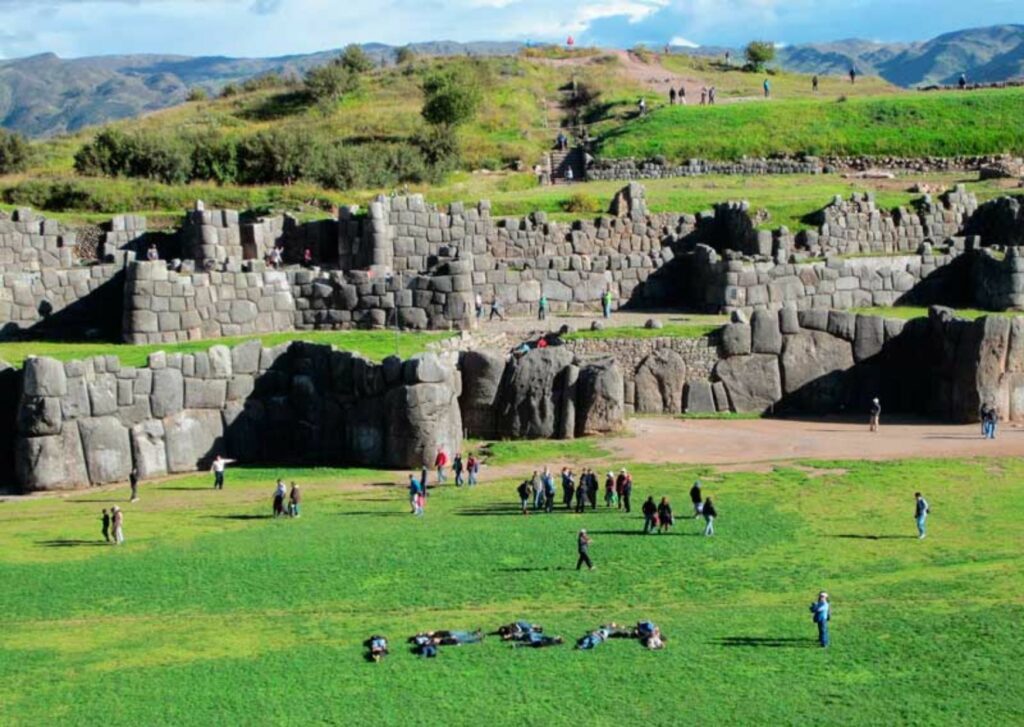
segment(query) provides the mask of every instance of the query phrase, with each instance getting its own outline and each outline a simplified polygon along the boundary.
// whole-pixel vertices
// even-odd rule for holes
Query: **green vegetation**
[[[28,141],[20,134],[0,128],[0,174],[10,174],[23,171],[28,165],[31,159],[32,151]]]
[[[637,721],[756,724],[1014,724],[1024,709],[1024,695],[1019,688],[1024,559],[1019,548],[1024,462],[1011,458],[979,461],[837,462],[813,473],[789,466],[766,474],[634,464],[635,498],[668,495],[680,516],[673,535],[639,537],[641,519],[604,508],[582,514],[518,517],[513,487],[520,471],[495,479],[486,469],[480,488],[432,492],[423,520],[409,517],[402,475],[348,470],[230,469],[224,492],[212,492],[207,474],[142,486],[142,500],[129,506],[123,488],[6,502],[0,517],[0,605],[12,624],[0,648],[0,719],[4,724],[407,723],[421,716],[436,724],[632,724]],[[422,629],[493,627],[526,618],[571,641],[602,622],[653,619],[668,637],[666,650],[651,654],[632,641],[614,639],[593,651],[513,649],[491,636],[481,645],[443,648],[436,661],[411,656],[404,638]],[[699,475],[720,512],[716,538],[694,537],[701,525],[686,517],[686,487]],[[303,514],[299,520],[269,519],[272,483],[279,475],[304,487]],[[816,649],[807,605],[822,587],[833,596],[832,648]],[[116,499],[126,508],[124,547],[98,546],[100,509]],[[933,509],[928,540],[913,539],[913,490],[924,489]],[[580,526],[591,531],[596,571],[576,573],[574,536]],[[390,637],[392,655],[376,666],[365,662],[361,642],[378,631]],[[503,698],[535,684],[560,684],[568,677],[582,688]],[[629,689],[609,686],[608,675],[628,675]]]
[[[698,316],[687,316],[686,322],[669,322],[659,329],[650,329],[640,326],[620,326],[604,328],[600,330],[582,330],[568,334],[565,338],[569,340],[608,340],[621,339],[664,338],[700,338],[708,335],[722,326],[728,319],[723,316]]]
[[[649,158],[658,155],[677,161],[689,158],[733,159],[777,154],[848,155],[951,156],[959,154],[985,154],[1024,151],[1024,128],[1016,121],[1024,112],[1024,89],[1007,89],[965,94],[951,93],[875,98],[859,97],[836,101],[792,100],[722,105],[711,108],[688,106],[661,107],[604,135],[600,149],[605,156]]]
[[[215,345],[234,345],[257,337],[267,347],[293,341],[303,341],[334,346],[341,350],[358,352],[372,360],[379,361],[392,354],[405,358],[425,350],[428,344],[449,338],[451,334],[438,332],[424,333],[375,330],[371,331],[332,331],[284,332],[262,335],[168,344],[136,345],[106,342],[79,343],[48,341],[0,342],[0,359],[19,367],[29,355],[45,356],[64,361],[104,355],[116,355],[124,366],[145,366],[149,354],[158,351],[177,353],[189,353],[206,350]]]
[[[925,307],[905,306],[897,306],[895,307],[872,307],[851,309],[851,312],[908,320],[929,316],[929,308]],[[956,308],[955,312],[957,317],[967,320],[975,320],[979,318],[990,316],[1002,316],[1013,317],[1021,315],[1020,311],[1003,311],[995,312],[976,309],[964,309]]]
[[[467,443],[465,447],[466,451],[479,451],[483,456],[488,466],[505,466],[513,464],[532,463],[537,467],[539,462],[598,460],[605,459],[610,453],[602,447],[599,439],[591,438],[569,440],[503,440],[491,442],[483,442]]]
[[[774,43],[763,41],[752,41],[745,47],[744,54],[746,59],[752,71],[759,72],[763,70],[765,65],[775,59],[776,53],[776,49]]]

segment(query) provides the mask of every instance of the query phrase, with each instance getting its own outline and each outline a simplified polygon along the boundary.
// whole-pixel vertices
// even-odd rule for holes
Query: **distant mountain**
[[[823,44],[797,45],[780,49],[777,60],[784,69],[800,72],[824,74],[848,72],[852,66],[862,74],[878,75],[895,84],[909,87],[956,83],[962,72],[972,81],[989,82],[1006,80],[1024,75],[1024,25],[1002,25],[963,30],[945,34],[926,42],[906,44],[888,44],[857,40],[846,40]]]
[[[282,75],[300,75],[311,67],[323,64],[339,54],[339,49],[310,54],[262,58],[194,57],[167,55],[128,55],[62,59],[51,53],[0,62],[0,126],[32,136],[43,137],[74,131],[83,127],[135,116],[184,102],[190,88],[199,87],[216,94],[225,84],[272,72]],[[426,56],[487,56],[516,54],[522,45],[514,42],[484,42],[462,43],[438,41],[409,45],[416,54]],[[368,44],[363,48],[379,64],[394,63],[398,48],[381,44]]]

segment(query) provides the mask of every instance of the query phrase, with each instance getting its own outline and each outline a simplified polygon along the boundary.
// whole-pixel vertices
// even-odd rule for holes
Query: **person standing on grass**
[[[533,510],[540,510],[543,500],[544,487],[541,476],[537,470],[534,470],[531,480],[531,490],[533,497]]]
[[[624,479],[622,488],[621,501],[624,509],[627,514],[631,512],[630,505],[633,486],[633,480],[631,475],[627,472]]]
[[[649,496],[642,506],[642,511],[644,518],[643,532],[646,534],[654,532],[656,528],[656,518],[658,510],[657,505],[655,504],[653,496]]]
[[[708,91],[708,101],[709,105],[715,105],[716,101],[717,94],[717,90],[715,86],[711,86]]]
[[[609,507],[617,501],[616,494],[616,482],[613,474],[610,470],[607,474],[605,482],[605,497],[606,507]]]
[[[687,105],[686,91],[684,86],[681,85],[678,92],[679,105]]]
[[[437,474],[437,481],[438,485],[443,484],[448,479],[445,470],[448,463],[448,459],[447,455],[442,447],[438,447],[434,463]]]
[[[764,99],[769,99],[771,94],[771,87],[769,79],[765,77],[763,84]]]
[[[116,545],[120,545],[124,543],[123,525],[123,512],[117,505],[112,508],[113,515],[112,522],[114,534],[114,542]]]
[[[870,423],[869,427],[871,432],[877,432],[879,428],[881,411],[880,400],[876,397],[872,399],[870,411]]]
[[[138,495],[138,486],[139,476],[137,467],[133,466],[130,472],[129,479],[131,492],[130,497],[130,502],[136,502],[139,500]]]
[[[471,453],[468,459],[467,463],[468,485],[471,486],[478,484],[479,461],[473,453]]]
[[[577,542],[578,546],[578,558],[576,570],[580,570],[582,565],[586,564],[589,570],[593,570],[594,566],[589,555],[589,548],[591,540],[584,528],[579,531]]]
[[[705,501],[702,508],[702,513],[706,523],[704,534],[706,536],[714,536],[714,521],[717,516],[717,512],[709,496]]]
[[[930,508],[928,503],[920,492],[915,492],[915,520],[920,539],[926,538],[926,522],[927,518],[930,513]]]
[[[851,84],[855,84],[856,80],[857,72],[855,68],[851,67],[849,71],[849,76]]]
[[[546,467],[545,472],[542,478],[544,489],[544,501],[545,511],[549,513],[553,512],[556,493],[555,485],[553,475]]]
[[[422,514],[420,503],[420,497],[421,485],[413,473],[408,475],[409,480],[408,491],[410,499],[411,514],[418,515]]]
[[[454,458],[452,464],[456,486],[460,487],[464,484],[463,475],[463,464],[461,452],[458,452]]]
[[[110,543],[111,541],[110,529],[111,523],[111,516],[107,509],[102,509],[101,526],[101,532],[106,543]]]
[[[677,93],[674,87],[669,90],[669,97],[670,105],[676,105],[677,97]]]
[[[829,635],[830,608],[829,597],[827,593],[823,591],[819,593],[817,601],[811,604],[810,609],[813,622],[817,625],[818,633],[819,643],[822,648],[827,648],[830,642]]]
[[[286,496],[286,487],[284,482],[282,479],[278,479],[273,497],[273,516],[276,518],[285,515],[284,500]]]
[[[289,494],[289,514],[293,517],[299,517],[300,513],[301,493],[299,486],[294,482],[292,482]]]
[[[663,497],[657,508],[658,522],[658,530],[659,534],[663,532],[668,532],[674,523],[674,519],[670,503],[667,497]]]
[[[817,93],[819,89],[819,77],[815,74],[812,78],[812,89],[814,93]]]
[[[600,487],[597,474],[591,470],[590,481],[587,490],[587,494],[592,510],[596,510],[599,489]]]
[[[703,507],[701,484],[699,480],[696,480],[690,490],[689,493],[694,510],[694,517],[695,519],[701,516]]]
[[[574,500],[575,488],[572,471],[567,467],[563,467],[561,474],[561,483],[563,491],[563,503],[566,509],[571,509]]]
[[[588,470],[584,469],[575,492],[575,512],[580,513],[584,512],[587,499],[587,493],[589,482],[589,477]]]
[[[214,475],[214,489],[222,490],[224,486],[225,471],[227,465],[237,461],[232,459],[227,459],[218,454],[213,461],[211,469]]]
[[[531,491],[531,485],[529,480],[524,480],[517,488],[517,492],[519,496],[521,504],[521,511],[524,516],[529,514],[528,508],[529,504]]]

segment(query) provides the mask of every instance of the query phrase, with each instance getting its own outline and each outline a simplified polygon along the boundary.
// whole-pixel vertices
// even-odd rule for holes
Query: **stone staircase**
[[[585,157],[581,147],[575,147],[565,151],[555,150],[548,153],[547,165],[549,174],[552,184],[566,183],[567,170],[571,168],[573,173],[573,182],[585,181]]]

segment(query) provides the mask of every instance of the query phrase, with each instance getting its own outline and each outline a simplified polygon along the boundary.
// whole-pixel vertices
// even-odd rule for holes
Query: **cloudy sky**
[[[1024,0],[709,0],[0,0],[0,56],[11,58],[49,51],[65,57],[119,53],[161,52],[198,55],[269,56],[336,48],[351,42],[382,42],[398,45],[411,41],[496,39],[526,41],[562,41],[571,32],[581,43],[625,47],[642,41],[655,46],[669,41],[707,45],[741,45],[755,36],[781,43],[798,43],[854,37],[889,41],[926,39],[949,30],[1002,23],[1024,23]]]

